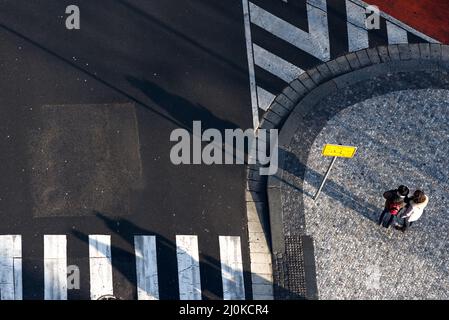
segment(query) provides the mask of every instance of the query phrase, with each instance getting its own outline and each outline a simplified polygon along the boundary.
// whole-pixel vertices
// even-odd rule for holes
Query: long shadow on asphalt
[[[221,55],[211,50],[194,39],[193,39],[168,25],[154,17],[150,15],[146,12],[127,2],[122,0],[118,0],[122,5],[131,11],[141,16],[147,20],[163,29],[168,32],[175,35],[180,39],[186,42],[204,52],[221,62],[225,63],[237,71],[245,75],[247,72],[246,66],[241,66]]]
[[[159,106],[167,112],[172,117],[185,128],[192,132],[193,121],[201,121],[203,128],[212,128],[220,130],[229,129],[236,129],[237,125],[229,121],[221,119],[216,116],[203,106],[198,104],[195,104],[184,98],[170,92],[150,81],[143,79],[138,79],[129,75],[127,79],[134,87],[140,90]]]
[[[36,47],[50,55],[60,60],[69,65],[73,68],[85,74],[107,87],[114,91],[119,93],[130,100],[140,105],[159,116],[171,122],[175,122],[174,121],[162,113],[149,106],[143,102],[134,97],[123,90],[106,81],[95,74],[79,66],[70,60],[58,54],[50,49],[43,46],[37,42],[26,36],[10,28],[5,25],[0,23],[0,27],[12,34],[20,38]],[[180,125],[176,121],[175,124]]]

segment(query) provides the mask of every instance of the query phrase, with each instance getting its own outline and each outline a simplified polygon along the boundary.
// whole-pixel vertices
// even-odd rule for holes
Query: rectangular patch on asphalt
[[[127,103],[123,104],[77,105],[43,105],[39,113],[37,129],[30,139],[30,159],[32,167],[30,181],[33,204],[33,217],[87,216],[99,213],[109,216],[121,216],[129,214],[131,190],[140,186],[142,171],[137,123],[134,104]]]

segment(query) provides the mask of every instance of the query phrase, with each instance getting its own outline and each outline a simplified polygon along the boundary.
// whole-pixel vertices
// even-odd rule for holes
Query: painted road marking
[[[65,235],[44,235],[44,298],[46,300],[67,300],[67,240]]]
[[[328,28],[326,7],[325,0],[316,0],[315,3],[319,8],[310,4],[311,1],[308,1],[307,5],[309,28],[309,33],[302,30],[281,19],[256,5],[250,2],[250,12],[251,22],[278,37],[304,51],[324,61],[328,61],[330,57],[329,33]]]
[[[439,41],[413,28],[399,20],[386,13],[382,11],[379,12],[379,13],[381,17],[393,23],[407,31],[422,39],[426,42],[435,43],[440,43]],[[349,0],[365,8],[370,5],[364,1],[360,0]]]
[[[157,267],[156,236],[134,236],[136,264],[137,288],[138,300],[159,300],[158,272]]]
[[[180,300],[202,300],[201,291],[200,271],[199,262],[198,243],[197,236],[187,235],[177,235],[176,238],[178,269],[179,288]]]
[[[22,300],[22,256],[21,235],[0,235],[0,300]]]
[[[259,104],[261,109],[262,109],[265,111],[267,110],[275,98],[275,95],[272,94],[261,87],[257,86],[257,95]]]
[[[223,300],[245,300],[245,293],[243,273],[243,265],[241,251],[240,237],[224,236],[219,236],[221,269],[223,288]]]
[[[111,251],[111,241],[109,235],[89,235],[89,254],[90,276],[90,289],[91,299],[95,300],[104,295],[113,295],[113,281],[112,274]]]
[[[400,27],[388,21],[386,21],[388,40],[389,44],[401,44],[408,43],[408,40],[407,31]]]
[[[282,17],[280,12],[273,14],[262,1],[254,1],[242,0],[245,28],[253,122],[254,128],[258,127],[260,120],[259,110],[266,111],[275,98],[288,83],[295,70],[308,70],[321,61],[325,62],[342,54],[368,48],[371,41],[377,45],[382,44],[390,44],[407,43],[409,36],[413,33],[415,40],[420,38],[424,42],[438,42],[397,20],[381,11],[380,16],[382,21],[386,21],[386,30],[374,36],[377,30],[367,30],[365,24],[367,3],[359,0],[346,0],[341,3],[344,7],[342,14],[336,14],[339,4],[324,0],[307,0],[306,4],[308,32],[292,24],[292,17]],[[342,45],[336,42],[346,38],[344,34],[331,34],[329,30],[329,21],[334,24],[342,19],[346,19],[346,30],[341,31],[347,33],[347,52],[337,51],[331,54],[330,47],[338,48]],[[279,6],[289,6],[288,1],[279,0]],[[379,39],[379,34],[385,35]],[[269,41],[271,36],[274,41]]]
[[[357,51],[369,47],[369,41],[368,32],[365,25],[366,15],[366,9],[348,0],[346,0],[347,23],[348,31],[348,47],[350,52]]]
[[[244,17],[245,33],[247,52],[248,67],[249,73],[249,78],[251,98],[252,109],[253,123],[253,128],[258,128],[259,124],[258,104],[257,97],[256,85],[255,76],[253,51],[251,33],[250,26],[249,5],[248,0],[242,0],[243,4],[243,13]]]
[[[44,235],[44,254],[43,258],[44,272],[44,299],[49,300],[68,300],[67,259],[67,235]],[[159,292],[156,235],[139,235],[134,237],[137,298],[141,300],[159,300]],[[22,239],[20,235],[0,235],[0,299],[5,300],[19,300],[23,299],[22,288]],[[180,235],[176,236],[179,291],[181,300],[201,300],[202,294],[200,275],[198,237],[193,235]],[[96,300],[101,296],[113,294],[113,279],[112,272],[113,262],[111,258],[111,237],[107,235],[89,235],[89,248],[85,255],[89,257],[90,293],[91,299]],[[223,300],[240,300],[245,299],[245,292],[241,244],[240,236],[220,236],[219,239],[221,272],[223,289]],[[265,299],[271,299],[268,295],[263,295]],[[271,276],[264,273],[264,277],[270,278]],[[264,288],[269,284],[264,282]]]
[[[304,72],[303,70],[299,68],[279,57],[271,53],[258,45],[254,44],[253,46],[254,50],[254,56],[255,64],[280,78],[286,82],[291,82]]]

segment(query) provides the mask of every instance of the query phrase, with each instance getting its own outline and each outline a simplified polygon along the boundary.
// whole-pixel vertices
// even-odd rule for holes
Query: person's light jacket
[[[403,216],[403,218],[408,218],[408,221],[411,222],[417,221],[422,215],[424,210],[426,207],[429,201],[429,199],[427,195],[425,195],[425,201],[421,203],[415,203],[414,201],[410,201],[410,205],[409,206],[406,210]]]

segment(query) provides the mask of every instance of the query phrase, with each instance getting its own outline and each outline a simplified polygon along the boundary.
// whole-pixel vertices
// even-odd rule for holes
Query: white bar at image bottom
[[[22,287],[22,239],[20,235],[0,235],[0,300],[22,300],[23,296]]]
[[[113,282],[111,256],[111,240],[109,235],[89,235],[89,254],[90,276],[90,294],[93,301],[105,295],[113,295]]]
[[[134,236],[136,264],[137,289],[138,300],[159,300],[158,276],[157,261],[156,240],[156,236]]]
[[[197,236],[181,235],[176,236],[178,271],[179,288],[180,300],[202,300],[201,289],[199,258],[198,245]]]
[[[243,268],[240,237],[236,236],[220,236],[219,238],[220,252],[221,268],[223,288],[223,300],[245,300],[245,293],[243,272]]]
[[[67,300],[67,240],[65,235],[44,235],[44,300]]]

